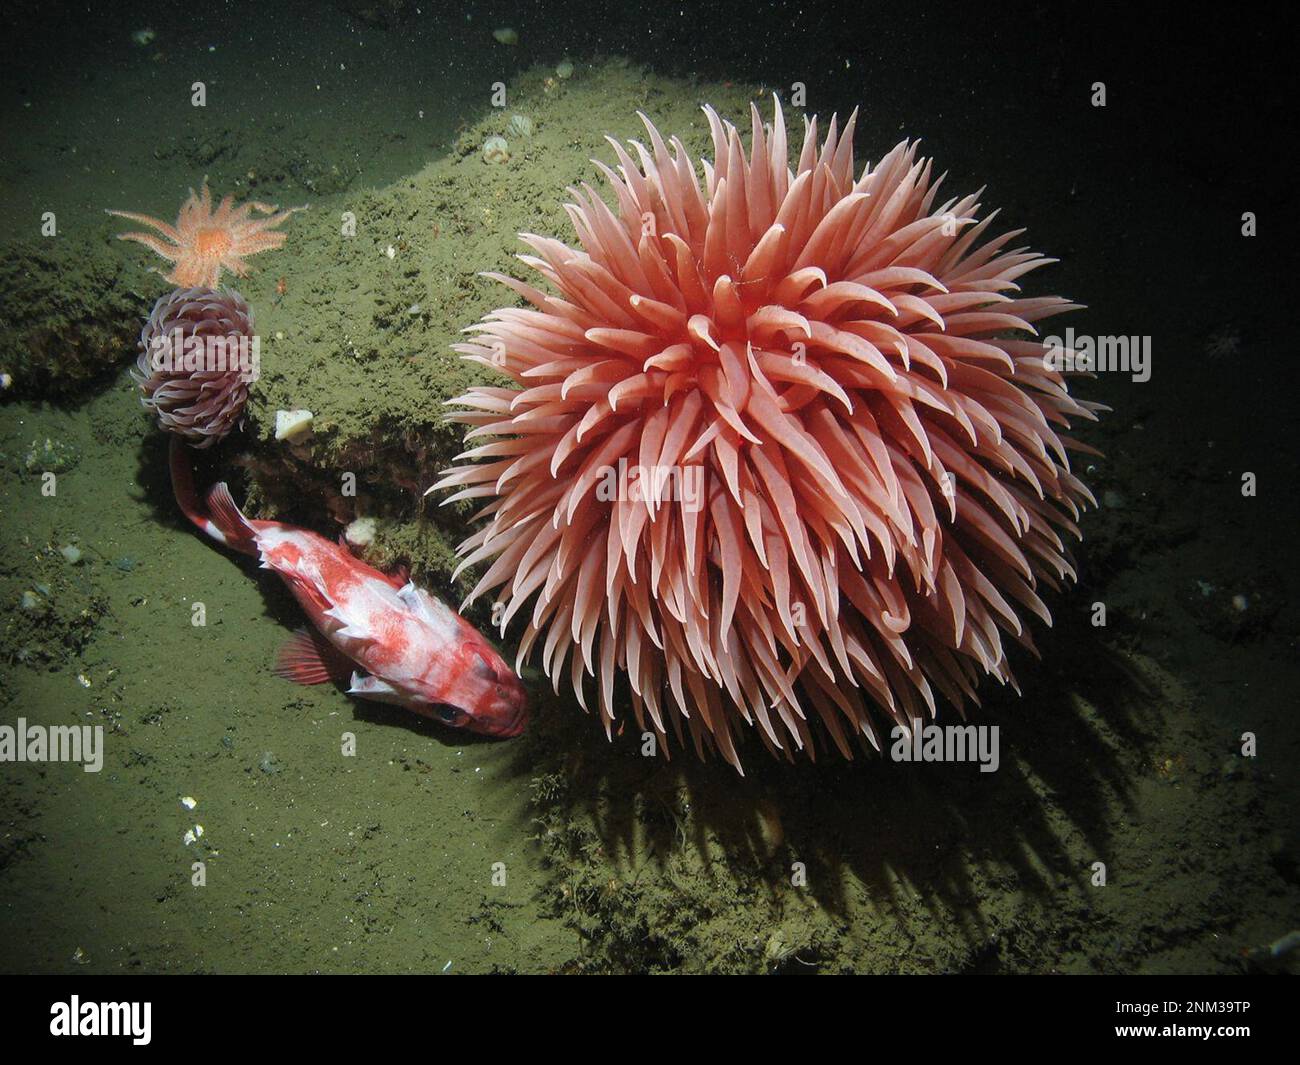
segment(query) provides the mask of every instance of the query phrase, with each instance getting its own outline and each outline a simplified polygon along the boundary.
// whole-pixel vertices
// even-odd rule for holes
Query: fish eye
[[[446,705],[435,705],[433,709],[435,716],[442,722],[449,725],[459,724],[465,715],[464,712],[454,707]]]

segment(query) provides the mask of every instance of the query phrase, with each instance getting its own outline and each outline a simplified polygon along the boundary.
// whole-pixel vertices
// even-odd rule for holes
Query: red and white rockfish
[[[175,439],[170,450],[173,488],[180,508],[197,527],[224,546],[258,557],[263,567],[277,573],[304,609],[316,630],[300,629],[279,652],[275,673],[306,685],[350,679],[349,693],[366,699],[394,703],[444,723],[486,735],[509,738],[523,732],[528,717],[526,692],[521,682],[487,640],[462,617],[432,595],[401,577],[387,575],[361,561],[343,546],[307,530],[273,521],[247,519],[239,510],[223,482],[209,490],[205,506],[199,504],[186,447]]]

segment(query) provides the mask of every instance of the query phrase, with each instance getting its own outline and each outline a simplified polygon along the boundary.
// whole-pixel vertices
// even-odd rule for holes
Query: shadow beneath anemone
[[[752,735],[743,743],[744,778],[714,755],[701,763],[690,750],[673,749],[671,761],[641,756],[641,737],[631,728],[608,743],[598,723],[533,671],[524,673],[534,698],[533,722],[525,736],[510,742],[512,773],[531,782],[535,834],[551,879],[541,887],[542,903],[583,932],[591,967],[634,969],[698,967],[806,971],[877,949],[898,967],[945,970],[996,965],[986,957],[990,939],[1020,919],[1024,898],[1050,900],[1062,890],[1084,888],[1092,857],[1110,853],[1112,826],[1132,809],[1136,776],[1149,761],[1156,692],[1087,622],[1082,592],[1058,604],[1056,628],[1035,631],[1043,660],[1021,653],[1014,662],[1024,695],[986,683],[970,722],[1000,728],[1000,766],[984,774],[973,764],[904,764],[866,754],[847,764],[821,740],[819,762],[774,760]],[[172,499],[165,440],[153,433],[140,450],[138,479],[158,521],[174,526],[178,536],[197,536]],[[445,745],[488,742],[389,706],[352,700],[357,718],[410,730]],[[266,612],[288,635],[303,622],[301,610],[284,587],[249,560],[204,544],[227,557],[261,590]],[[196,483],[203,488],[231,468],[235,444],[196,456]],[[951,708],[943,707],[940,722],[957,723]]]
[[[188,521],[177,504],[172,486],[169,464],[170,435],[150,425],[136,453],[136,483],[140,490],[143,503],[149,507],[153,519],[159,524],[198,537],[214,549],[233,559],[241,557],[237,552],[229,551],[207,539]],[[239,452],[242,440],[236,431],[229,439],[211,448],[187,450],[193,464],[196,490],[201,498],[214,483],[224,480],[228,483],[237,502],[242,502],[240,470],[231,458]]]
[[[261,568],[255,558],[224,547],[207,537],[186,518],[176,501],[171,480],[168,451],[170,438],[165,432],[149,431],[137,453],[136,482],[155,522],[174,531],[177,537],[190,537],[244,573],[249,581],[255,582],[262,594],[265,616],[283,628],[285,640],[305,622],[303,611],[279,579]],[[219,481],[227,481],[237,503],[242,504],[243,494],[240,474],[232,459],[239,447],[238,441],[229,441],[204,450],[189,449],[197,494],[201,500],[210,487]],[[266,668],[274,664],[274,653]]]
[[[989,684],[979,689],[985,705],[972,711],[970,723],[999,727],[1000,768],[983,774],[975,764],[896,763],[886,756],[846,762],[830,751],[815,764],[774,761],[756,740],[743,745],[744,778],[714,756],[703,762],[677,749],[670,760],[643,758],[632,730],[608,744],[595,720],[550,693],[518,751],[519,771],[532,773],[539,841],[557,879],[556,915],[566,913],[605,950],[605,961],[637,968],[680,965],[682,935],[703,936],[710,922],[736,942],[710,944],[714,965],[724,955],[738,967],[781,968],[791,946],[804,967],[832,962],[836,937],[869,937],[867,926],[893,919],[895,942],[929,939],[913,946],[940,968],[977,966],[993,935],[1007,923],[1008,895],[1046,900],[1066,886],[1086,887],[1092,857],[1108,854],[1113,824],[1133,810],[1136,773],[1148,762],[1157,691],[1088,624],[1077,595],[1063,605],[1055,629],[1036,633],[1043,661],[1022,653],[1014,664],[1024,695]],[[792,911],[792,885],[802,869],[807,883],[799,894],[820,912],[784,944],[770,939]],[[952,708],[943,707],[939,723],[956,723]],[[924,969],[926,959],[911,955],[907,963]]]

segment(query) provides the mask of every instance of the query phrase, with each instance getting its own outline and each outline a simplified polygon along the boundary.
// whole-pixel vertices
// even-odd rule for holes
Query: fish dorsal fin
[[[298,590],[310,600],[319,611],[326,612],[331,608],[331,601],[323,589],[323,583],[317,570],[313,567],[299,573],[299,578],[295,583]]]
[[[441,631],[455,631],[459,617],[444,603],[412,582],[408,582],[396,592],[398,597],[406,607],[429,624]]]
[[[363,590],[364,594],[354,595],[324,603],[322,609],[323,616],[340,626],[333,635],[368,643],[376,640],[376,634],[371,627],[371,619],[377,611],[401,611],[410,609],[410,605],[400,598],[398,591],[382,580],[366,578]]]
[[[331,681],[340,682],[347,679],[353,668],[353,663],[316,631],[304,627],[297,630],[281,647],[273,671],[276,675],[301,685],[314,685]]]

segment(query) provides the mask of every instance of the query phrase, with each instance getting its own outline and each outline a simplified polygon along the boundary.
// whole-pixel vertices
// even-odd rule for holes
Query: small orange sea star
[[[225,196],[214,211],[206,177],[197,196],[193,189],[179,211],[175,226],[154,217],[135,212],[108,210],[109,214],[140,222],[157,230],[160,236],[142,232],[119,233],[119,239],[141,243],[175,265],[165,278],[179,287],[217,287],[223,267],[239,276],[247,275],[246,256],[281,247],[287,235],[274,229],[296,212],[307,209],[307,205],[279,211],[277,206],[251,200],[235,208],[232,195]],[[270,217],[252,218],[253,210]]]

